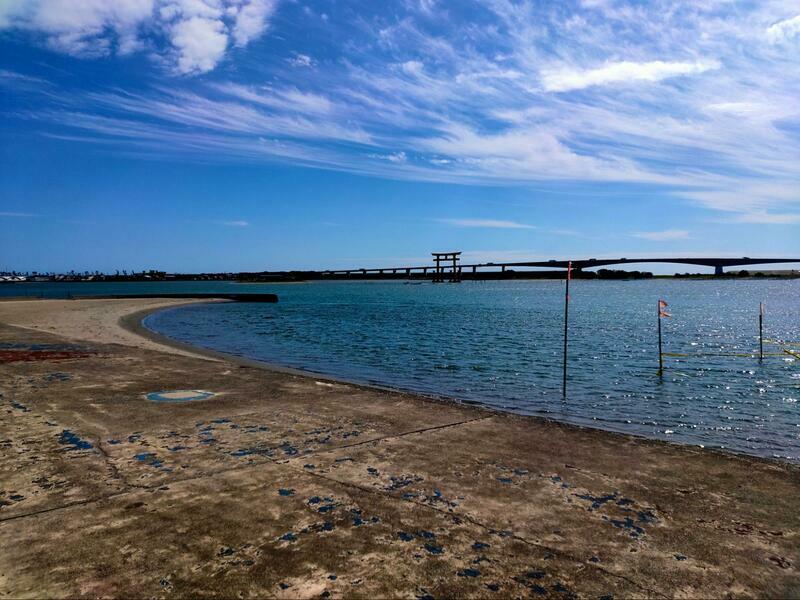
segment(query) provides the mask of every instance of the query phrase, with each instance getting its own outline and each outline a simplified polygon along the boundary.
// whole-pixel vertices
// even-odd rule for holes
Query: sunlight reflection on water
[[[800,341],[800,280],[682,280],[658,279],[642,281],[575,281],[571,290],[569,383],[568,402],[561,400],[561,367],[563,324],[563,281],[517,281],[408,286],[398,282],[320,283],[280,286],[278,305],[238,304],[197,305],[158,313],[147,318],[146,326],[177,339],[260,360],[362,382],[382,384],[418,392],[480,402],[491,407],[658,438],[800,461],[800,361],[780,349],[800,347],[767,344],[764,362],[758,360],[757,314],[759,301],[767,302],[766,338],[790,342]],[[660,297],[666,298],[675,317],[664,321],[664,351],[691,355],[667,357],[664,380],[657,378],[655,301]]]

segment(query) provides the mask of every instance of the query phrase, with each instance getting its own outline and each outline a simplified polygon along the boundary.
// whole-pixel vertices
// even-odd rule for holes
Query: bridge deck
[[[681,257],[677,258],[625,258],[611,259],[607,258],[597,259],[592,258],[575,260],[571,261],[573,269],[580,269],[622,264],[662,263],[681,264],[712,267],[720,274],[723,267],[747,266],[752,265],[800,263],[800,258],[757,258],[743,257],[739,258],[723,257]],[[471,271],[475,272],[479,269],[503,269],[524,267],[533,268],[544,268],[567,269],[569,261],[565,260],[550,260],[544,261],[504,262],[499,263],[489,262],[458,265],[462,271]],[[322,275],[391,274],[395,275],[405,273],[434,271],[435,267],[431,265],[414,266],[327,270],[314,272]]]

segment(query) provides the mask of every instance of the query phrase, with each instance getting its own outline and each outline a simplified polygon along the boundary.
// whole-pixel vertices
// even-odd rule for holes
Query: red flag
[[[658,317],[671,317],[672,315],[665,310],[668,306],[666,301],[660,299],[658,302]]]

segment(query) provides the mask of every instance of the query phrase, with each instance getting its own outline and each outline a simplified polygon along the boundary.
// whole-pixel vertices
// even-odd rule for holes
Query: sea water
[[[401,281],[254,285],[219,282],[99,284],[17,284],[5,287],[37,295],[275,291],[281,299],[278,304],[225,303],[194,305],[155,313],[146,319],[145,326],[178,340],[250,358],[354,381],[483,404],[497,409],[673,441],[800,462],[800,361],[785,349],[800,355],[800,280],[743,279],[707,280],[656,279],[627,281],[573,281],[571,288],[567,397],[562,397],[564,281],[545,280],[406,285]],[[663,351],[687,356],[666,356],[663,378],[658,375],[656,302],[663,297],[674,316],[662,319]],[[764,325],[766,342],[763,362],[758,359],[758,306],[763,301],[766,306]]]

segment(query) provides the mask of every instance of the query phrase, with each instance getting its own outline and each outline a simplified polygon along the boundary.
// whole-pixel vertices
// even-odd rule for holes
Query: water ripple
[[[398,282],[322,283],[280,287],[280,304],[230,304],[196,305],[157,313],[145,320],[148,327],[184,341],[291,367],[430,394],[457,398],[523,414],[547,414],[552,418],[673,441],[800,461],[800,364],[791,356],[769,356],[758,362],[757,313],[759,301],[767,301],[767,338],[800,341],[800,280],[698,281],[653,280],[622,282],[576,281],[572,290],[568,401],[561,402],[563,286],[555,281],[506,282],[405,286]],[[666,357],[664,379],[658,379],[654,308],[659,296],[667,299],[675,317],[664,321],[664,351],[690,356]],[[781,352],[781,346],[767,345],[768,353]]]

